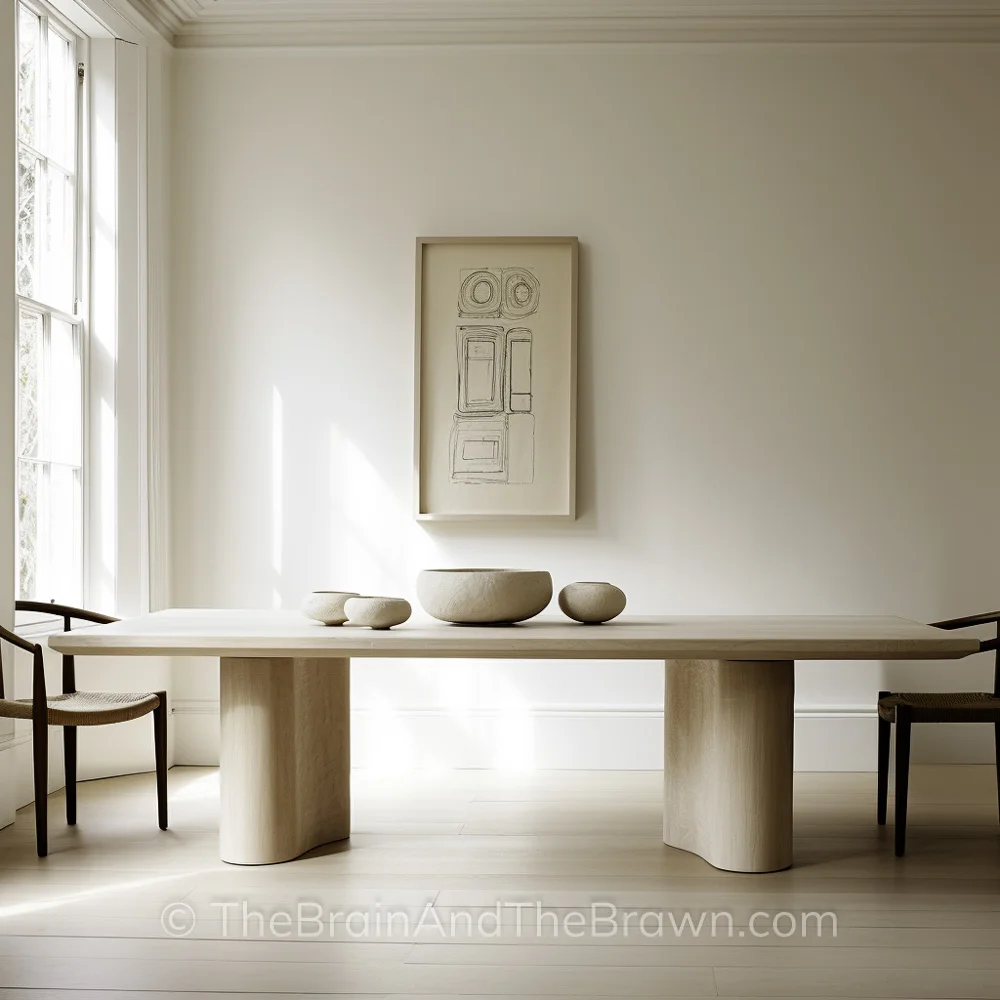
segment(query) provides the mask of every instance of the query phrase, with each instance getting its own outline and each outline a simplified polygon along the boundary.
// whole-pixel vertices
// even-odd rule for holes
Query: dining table
[[[413,620],[388,631],[346,626],[327,627],[289,610],[173,609],[50,636],[48,646],[64,655],[214,657],[220,659],[220,856],[232,864],[259,865],[289,861],[315,848],[350,837],[350,662],[379,658],[664,661],[663,843],[699,855],[717,869],[760,874],[788,868],[793,864],[792,807],[795,660],[864,661],[956,659],[979,652],[979,640],[894,616],[624,616],[597,626],[544,616],[511,626],[492,627]]]

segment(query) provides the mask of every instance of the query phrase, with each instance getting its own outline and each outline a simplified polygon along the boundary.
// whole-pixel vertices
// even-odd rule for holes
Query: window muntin
[[[83,561],[83,321],[79,307],[81,280],[78,247],[81,202],[78,190],[82,86],[78,74],[78,42],[74,34],[40,5],[19,0],[18,7],[18,148],[16,262],[16,289],[18,296],[18,597],[76,603],[82,599]]]

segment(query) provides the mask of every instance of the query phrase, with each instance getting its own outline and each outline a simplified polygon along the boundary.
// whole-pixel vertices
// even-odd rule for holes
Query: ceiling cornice
[[[170,42],[176,43],[178,34],[185,28],[185,22],[174,14],[169,4],[164,0],[129,0],[130,5],[144,17],[162,35]]]
[[[487,44],[628,43],[703,41],[835,41],[1000,42],[1000,0],[131,0],[177,46],[183,48],[226,47]]]

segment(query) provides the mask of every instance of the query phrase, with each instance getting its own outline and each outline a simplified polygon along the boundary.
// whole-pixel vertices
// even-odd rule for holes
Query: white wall
[[[415,573],[427,565],[524,565],[551,569],[558,586],[575,579],[610,579],[625,588],[636,613],[874,613],[929,619],[992,608],[1000,599],[996,373],[1000,364],[1000,133],[995,129],[1000,57],[998,46],[782,45],[186,52],[178,55],[174,104],[171,436],[172,604],[294,607],[309,588],[336,587],[412,596]],[[418,525],[411,518],[413,237],[444,234],[567,234],[581,237],[579,521],[569,527]],[[403,750],[410,763],[658,765],[662,670],[653,664],[362,662],[354,666],[359,762],[381,762]],[[874,766],[874,699],[880,687],[987,686],[991,667],[981,659],[958,664],[800,664],[800,767]],[[211,755],[216,667],[199,661],[174,668],[180,759]],[[993,760],[986,727],[976,735],[918,733],[917,755]]]

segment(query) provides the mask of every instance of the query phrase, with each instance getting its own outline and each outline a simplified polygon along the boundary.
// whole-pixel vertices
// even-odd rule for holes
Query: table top
[[[753,660],[826,659],[956,659],[979,651],[979,640],[896,617],[814,616],[715,616],[623,617],[599,626],[586,626],[548,615],[507,627],[460,626],[414,620],[385,632],[349,626],[327,627],[309,620],[296,611],[195,609],[169,609],[133,619],[49,636],[48,645],[55,650],[71,654],[251,657],[379,657],[571,659],[683,659],[692,658]]]

